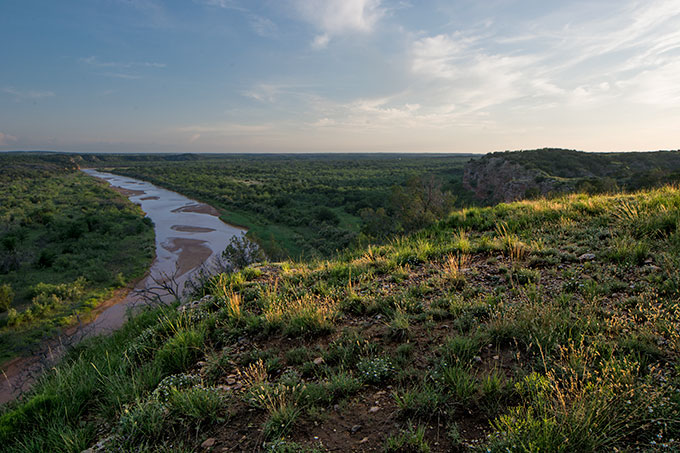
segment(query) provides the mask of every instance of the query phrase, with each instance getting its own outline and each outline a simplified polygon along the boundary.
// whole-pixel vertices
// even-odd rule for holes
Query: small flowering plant
[[[386,357],[375,357],[371,358],[363,358],[357,365],[359,373],[364,382],[371,384],[379,384],[390,379],[396,371],[390,359]]]

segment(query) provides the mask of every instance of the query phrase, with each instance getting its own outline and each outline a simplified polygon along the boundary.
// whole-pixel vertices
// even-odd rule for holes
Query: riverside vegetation
[[[4,408],[0,420],[0,441],[6,451],[81,451],[89,447],[103,451],[356,451],[415,452],[472,450],[498,452],[677,451],[680,447],[680,304],[680,188],[666,187],[628,194],[572,195],[455,211],[436,224],[380,245],[348,250],[331,259],[261,263],[230,274],[215,274],[191,298],[201,302],[144,311],[111,336],[91,339],[79,345],[23,399]]]
[[[395,233],[412,231],[431,223],[441,215],[442,208],[450,208],[455,199],[446,193],[457,193],[459,203],[466,201],[461,185],[464,164],[471,159],[472,155],[380,155],[344,154],[321,155],[84,155],[73,156],[83,165],[101,167],[115,173],[141,179],[209,204],[221,210],[223,221],[248,227],[248,237],[259,243],[272,259],[327,257],[342,249],[385,237]]]
[[[74,323],[112,295],[112,291],[142,276],[150,264],[154,253],[153,226],[138,208],[126,198],[78,171],[74,161],[69,155],[9,153],[0,156],[0,279],[0,363],[21,353],[30,353],[32,348],[59,329]]]

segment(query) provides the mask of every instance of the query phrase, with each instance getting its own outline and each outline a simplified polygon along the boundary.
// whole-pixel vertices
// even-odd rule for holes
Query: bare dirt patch
[[[170,241],[162,244],[163,248],[174,253],[179,251],[179,256],[177,261],[178,267],[178,277],[198,267],[206,261],[212,255],[212,250],[205,245],[205,241],[195,239],[179,238],[170,238]]]
[[[189,232],[206,233],[215,231],[215,229],[211,228],[193,226],[181,225],[173,225],[171,228],[172,230],[182,232]]]
[[[221,216],[218,210],[211,206],[203,203],[197,203],[193,204],[174,209],[172,212],[190,212],[206,214],[212,215],[217,217]]]
[[[127,197],[142,195],[146,193],[144,190],[140,190],[128,189],[120,187],[115,186],[111,186],[111,188],[118,192]]]

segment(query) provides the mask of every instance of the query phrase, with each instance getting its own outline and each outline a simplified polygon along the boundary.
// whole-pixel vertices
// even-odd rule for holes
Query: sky
[[[680,0],[244,0],[0,0],[0,150],[53,150],[86,152],[483,152],[554,147],[594,151],[680,149]]]

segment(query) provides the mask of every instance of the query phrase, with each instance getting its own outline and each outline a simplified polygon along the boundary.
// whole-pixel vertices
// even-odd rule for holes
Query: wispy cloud
[[[511,102],[530,108],[543,108],[553,106],[587,106],[620,98],[635,102],[668,104],[680,98],[680,78],[671,75],[676,72],[680,43],[680,3],[676,1],[658,0],[624,4],[610,10],[608,16],[596,15],[588,16],[588,9],[563,10],[550,16],[514,25],[513,31],[497,32],[493,30],[465,29],[449,34],[440,34],[414,38],[410,51],[410,69],[417,79],[414,83],[424,97],[437,97],[442,103],[455,104],[460,110],[473,111]]]
[[[40,99],[47,98],[55,96],[54,92],[50,91],[26,90],[19,90],[12,87],[5,87],[2,91],[7,94],[14,96],[15,101],[30,100],[34,101]]]
[[[16,143],[18,139],[14,136],[0,132],[0,146],[9,146],[11,142],[12,143]]]
[[[381,0],[295,0],[295,6],[302,19],[314,26],[320,33],[312,40],[312,46],[317,49],[325,48],[333,37],[345,33],[368,33],[373,31],[375,25],[385,13],[385,9],[381,5]]]
[[[116,68],[120,69],[135,68],[164,68],[168,65],[164,63],[146,61],[142,62],[132,62],[110,61],[103,61],[95,56],[88,56],[90,57],[81,58],[79,61],[88,65],[100,68]]]
[[[135,80],[143,77],[138,73],[144,69],[161,69],[166,68],[167,64],[150,61],[135,62],[133,61],[108,61],[102,60],[95,56],[80,58],[79,62],[88,66],[106,71],[96,73],[103,76],[128,80]]]
[[[221,8],[228,10],[236,11],[243,14],[246,18],[251,29],[259,36],[267,38],[277,38],[279,35],[279,29],[275,22],[266,17],[256,14],[236,0],[193,0],[199,3],[211,7]]]

